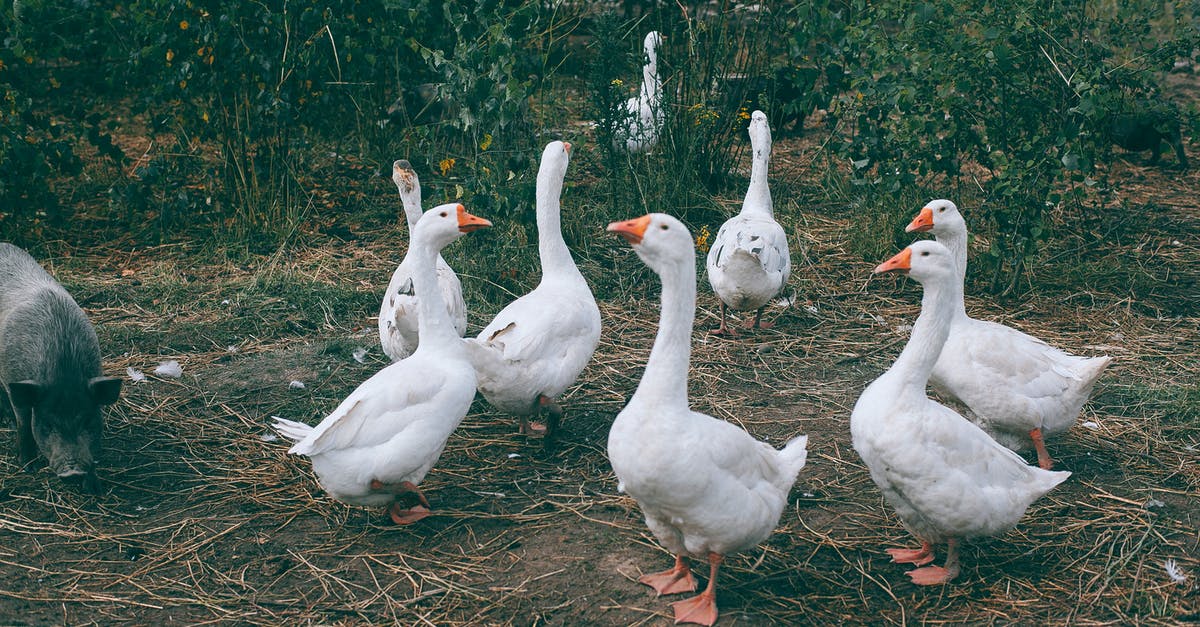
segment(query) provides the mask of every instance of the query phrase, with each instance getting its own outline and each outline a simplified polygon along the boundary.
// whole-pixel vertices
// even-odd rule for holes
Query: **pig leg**
[[[28,408],[20,408],[14,407],[16,418],[16,426],[17,436],[16,440],[18,460],[22,467],[27,467],[36,459],[38,452],[37,446],[32,433],[32,410]]]
[[[1158,136],[1157,132],[1155,130],[1154,135],[1155,135],[1152,149],[1152,153],[1148,164],[1154,165],[1158,164],[1160,158],[1162,138]]]
[[[1175,152],[1177,159],[1179,168],[1183,170],[1188,170],[1188,163],[1186,154],[1183,147],[1181,135],[1177,133],[1170,138],[1170,143]]]

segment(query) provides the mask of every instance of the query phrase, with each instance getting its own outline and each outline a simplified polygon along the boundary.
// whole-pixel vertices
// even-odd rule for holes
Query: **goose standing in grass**
[[[557,399],[578,377],[590,359],[599,341],[601,326],[599,309],[588,285],[575,263],[562,235],[560,198],[571,149],[570,143],[555,141],[548,144],[543,153],[536,186],[536,214],[542,279],[535,289],[506,306],[477,337],[466,341],[469,356],[477,371],[479,390],[492,405],[503,412],[518,416],[521,433],[551,437],[563,414]],[[533,420],[543,409],[548,413],[546,424]]]
[[[435,265],[439,250],[466,233],[492,224],[469,213],[460,205],[448,204],[437,207],[423,215],[411,233],[412,278],[419,308],[420,344],[410,357],[387,366],[356,388],[329,416],[316,426],[278,418],[274,427],[294,443],[288,453],[309,456],[321,486],[336,500],[355,505],[388,507],[393,522],[406,525],[429,515],[429,503],[417,486],[440,456],[448,437],[466,415],[475,394],[476,378],[462,341],[456,334],[448,314],[438,295]]]
[[[889,370],[870,384],[863,392],[853,410],[850,423],[853,445],[867,466],[872,477],[907,529],[922,543],[919,549],[887,549],[894,562],[923,566],[908,573],[914,583],[925,586],[950,582],[959,572],[958,541],[1002,533],[1014,527],[1031,503],[1070,476],[1070,472],[1053,472],[1027,465],[1020,457],[954,411],[926,397],[926,384],[953,324],[955,300],[961,298],[952,252],[935,241],[918,241],[878,266],[874,272],[905,272],[924,286],[921,312],[913,326],[909,342]],[[945,567],[924,566],[933,560],[933,544],[942,542],[948,545]]]
[[[749,127],[752,149],[752,165],[750,182],[740,213],[726,221],[719,230],[708,253],[706,266],[709,283],[720,300],[721,316],[720,326],[712,333],[737,335],[737,331],[726,324],[727,308],[741,311],[757,309],[753,322],[747,320],[746,327],[767,328],[773,325],[760,321],[766,304],[782,290],[790,275],[790,256],[785,230],[774,220],[773,205],[767,178],[771,148],[771,134],[765,113],[754,110]]]
[[[413,254],[410,242],[410,247],[404,258],[393,273],[382,302],[378,320],[380,340],[384,353],[394,362],[410,356],[418,346],[419,306],[412,279],[414,262],[409,259]],[[459,279],[439,253],[436,259],[436,274],[440,299],[448,310],[455,331],[460,338],[466,331],[466,308]],[[420,182],[417,175],[407,160],[394,161],[392,179],[399,190],[411,239],[416,224],[422,215]]]
[[[606,230],[619,234],[631,244],[640,258],[662,278],[661,320],[649,359],[636,392],[614,421],[608,439],[608,456],[619,481],[618,489],[636,499],[654,536],[676,557],[674,568],[638,579],[662,595],[694,591],[697,587],[684,557],[707,558],[711,569],[707,588],[698,596],[673,604],[675,621],[711,625],[717,620],[716,583],[718,568],[725,555],[749,549],[766,539],[777,525],[791,488],[806,461],[806,436],[795,437],[779,451],[757,440],[737,426],[691,410],[688,405],[687,385],[696,293],[695,248],[690,234],[681,221],[659,212],[631,220],[609,224]]]
[[[1045,438],[1067,431],[1074,423],[1100,375],[1111,360],[1108,356],[1088,358],[1071,355],[1025,333],[1001,324],[973,319],[966,314],[963,294],[967,257],[968,232],[965,221],[952,201],[942,199],[933,201],[923,208],[907,227],[907,231],[930,232],[949,249],[955,261],[958,288],[948,340],[931,373],[930,383],[938,393],[962,402],[975,414],[981,426],[1005,445],[1017,451],[1035,447],[1040,467],[1049,470],[1053,465],[1044,443]]]
[[[642,81],[638,96],[628,99],[621,111],[621,118],[617,123],[613,139],[614,147],[635,154],[647,152],[657,144],[664,120],[662,108],[661,81],[658,71],[657,51],[663,40],[657,31],[652,31],[644,37],[644,51],[646,59],[642,72]]]

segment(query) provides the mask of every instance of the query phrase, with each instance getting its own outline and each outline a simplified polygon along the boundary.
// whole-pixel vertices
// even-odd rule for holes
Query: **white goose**
[[[1008,447],[1018,451],[1035,447],[1041,468],[1051,469],[1052,461],[1045,447],[1044,438],[1064,432],[1073,425],[1101,373],[1112,359],[1107,356],[1092,358],[1074,356],[1013,328],[993,322],[976,320],[966,314],[963,294],[967,257],[967,226],[955,204],[945,199],[932,201],[908,224],[907,231],[933,232],[937,241],[947,247],[955,259],[958,288],[948,340],[930,376],[930,383],[939,393],[963,402],[977,417],[981,426]]]
[[[647,152],[655,146],[664,121],[664,117],[661,105],[661,80],[658,73],[657,58],[657,50],[663,40],[657,31],[652,31],[644,37],[644,52],[647,58],[642,71],[642,81],[638,96],[628,99],[622,110],[622,119],[615,130],[613,140],[614,147],[635,154]]]
[[[951,328],[958,288],[953,255],[942,245],[933,241],[918,241],[877,267],[874,272],[905,272],[924,285],[922,307],[907,344],[890,369],[865,388],[853,410],[850,423],[853,444],[888,502],[893,506],[905,527],[921,541],[921,549],[887,549],[895,562],[923,565],[933,561],[933,543],[948,542],[946,567],[928,566],[908,572],[915,584],[930,585],[948,582],[959,573],[958,540],[999,534],[1014,527],[1032,502],[1069,477],[1070,472],[1051,472],[1030,465],[959,414],[925,396],[926,383]]]
[[[378,319],[380,340],[384,353],[394,362],[408,357],[418,347],[419,307],[412,280],[414,263],[410,259],[412,251],[411,245],[405,257],[394,271],[383,298]],[[439,253],[436,260],[436,271],[440,297],[448,310],[455,330],[460,338],[466,331],[466,308],[459,279]],[[420,182],[417,175],[407,160],[394,161],[392,178],[400,193],[411,239],[415,226],[422,215]]]
[[[767,302],[781,291],[790,276],[790,255],[785,231],[774,219],[772,201],[767,179],[771,149],[771,134],[764,112],[756,111],[752,114],[749,130],[753,151],[750,183],[740,213],[726,221],[719,230],[708,253],[706,266],[709,283],[721,301],[721,324],[713,333],[737,335],[737,331],[726,325],[727,307],[736,310],[758,310],[752,322],[747,320],[746,327],[770,328],[771,324],[760,321]]]
[[[476,338],[466,340],[469,356],[477,371],[479,392],[497,409],[519,417],[521,433],[551,436],[563,414],[557,399],[577,378],[590,359],[599,341],[601,326],[599,310],[589,287],[576,265],[562,236],[560,196],[570,153],[570,143],[555,141],[545,147],[537,179],[536,200],[539,256],[543,274],[539,285],[532,291],[507,305]],[[544,408],[550,414],[546,423],[530,422],[529,416],[538,414]]]
[[[757,440],[737,426],[688,409],[687,383],[696,294],[696,266],[693,240],[686,227],[673,217],[656,212],[631,221],[611,223],[606,229],[627,239],[641,259],[662,278],[661,320],[649,359],[636,392],[614,421],[608,439],[608,456],[619,481],[618,489],[636,499],[654,536],[676,557],[673,569],[639,578],[662,595],[692,591],[697,587],[684,556],[707,557],[710,567],[708,587],[698,596],[673,604],[675,621],[710,625],[718,618],[715,596],[717,572],[724,555],[751,548],[768,537],[777,525],[790,489],[806,461],[806,436],[795,437],[781,451]]]
[[[432,209],[421,218],[412,232],[413,282],[419,306],[420,345],[412,355],[383,369],[356,388],[332,413],[314,428],[306,424],[278,418],[274,428],[296,443],[288,452],[310,457],[321,486],[335,499],[354,505],[387,506],[395,523],[408,524],[429,515],[428,502],[417,486],[440,456],[447,439],[466,414],[475,395],[476,377],[461,340],[457,337],[437,293],[435,261],[439,250],[465,233],[488,226],[492,223],[467,213],[462,205],[447,204]]]

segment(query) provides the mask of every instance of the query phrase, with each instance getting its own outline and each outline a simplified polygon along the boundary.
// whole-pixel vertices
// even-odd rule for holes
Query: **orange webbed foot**
[[[431,511],[426,507],[418,505],[405,509],[398,503],[393,503],[389,510],[390,517],[395,524],[400,525],[408,525],[416,522],[430,515]]]
[[[709,626],[713,625],[718,617],[715,594],[708,590],[694,597],[673,603],[672,603],[675,624],[688,623]]]
[[[519,432],[523,435],[538,437],[545,437],[548,432],[547,424],[522,418],[519,425]]]
[[[922,566],[933,561],[934,557],[932,547],[928,544],[923,543],[921,548],[917,549],[893,548],[886,549],[886,552],[892,557],[892,561],[896,563],[910,563],[918,566]]]
[[[675,594],[695,591],[697,584],[685,562],[677,558],[674,568],[661,572],[643,575],[638,581],[655,589],[659,595]]]
[[[935,585],[947,583],[954,578],[955,574],[945,568],[937,566],[926,566],[907,573],[915,585]]]

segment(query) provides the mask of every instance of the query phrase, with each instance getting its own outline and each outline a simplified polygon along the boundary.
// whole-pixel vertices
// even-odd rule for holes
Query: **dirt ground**
[[[517,434],[514,422],[478,400],[423,485],[437,514],[407,528],[394,527],[381,512],[345,506],[322,495],[306,459],[291,456],[267,426],[274,415],[315,423],[355,386],[383,366],[370,306],[398,258],[389,233],[344,240],[334,239],[273,263],[274,275],[322,286],[354,286],[357,306],[321,297],[318,317],[261,287],[263,270],[195,261],[184,247],[89,251],[55,262],[56,272],[77,294],[99,330],[108,373],[143,370],[149,380],[127,384],[122,400],[108,414],[103,494],[90,495],[64,488],[46,472],[21,473],[10,454],[0,458],[0,623],[7,625],[90,624],[307,624],[670,625],[670,603],[636,582],[638,575],[668,567],[671,558],[653,541],[633,500],[619,494],[604,450],[609,425],[637,384],[657,324],[657,301],[603,302],[604,339],[581,381],[564,399],[567,416],[562,437],[551,451]],[[975,316],[1013,324],[1071,352],[1115,357],[1075,428],[1049,447],[1070,480],[1033,505],[1016,531],[964,547],[964,572],[953,585],[918,589],[881,549],[911,543],[850,445],[848,419],[857,394],[898,355],[919,305],[919,288],[911,281],[869,277],[872,264],[849,255],[840,243],[855,225],[839,211],[797,211],[789,228],[808,253],[794,269],[795,305],[770,312],[778,326],[731,341],[695,334],[691,387],[693,408],[733,421],[774,444],[806,432],[810,454],[776,532],[763,546],[727,560],[719,586],[720,624],[1175,624],[1200,621],[1200,430],[1199,425],[1200,299],[1200,174],[1153,167],[1132,155],[1115,160],[1110,175],[1128,206],[1153,207],[1154,214],[1086,216],[1071,250],[1049,257],[1034,290],[1008,301],[972,295],[967,308]],[[1083,286],[1071,280],[1074,263],[1125,268],[1124,273]],[[803,142],[776,146],[776,161],[804,176]],[[698,329],[716,325],[716,300],[702,287]],[[166,358],[180,361],[184,375],[176,380],[151,373]],[[631,268],[640,262],[614,237],[615,259]],[[479,330],[487,317],[472,311],[471,330]],[[1169,559],[1185,579],[1177,583],[1166,570]]]

